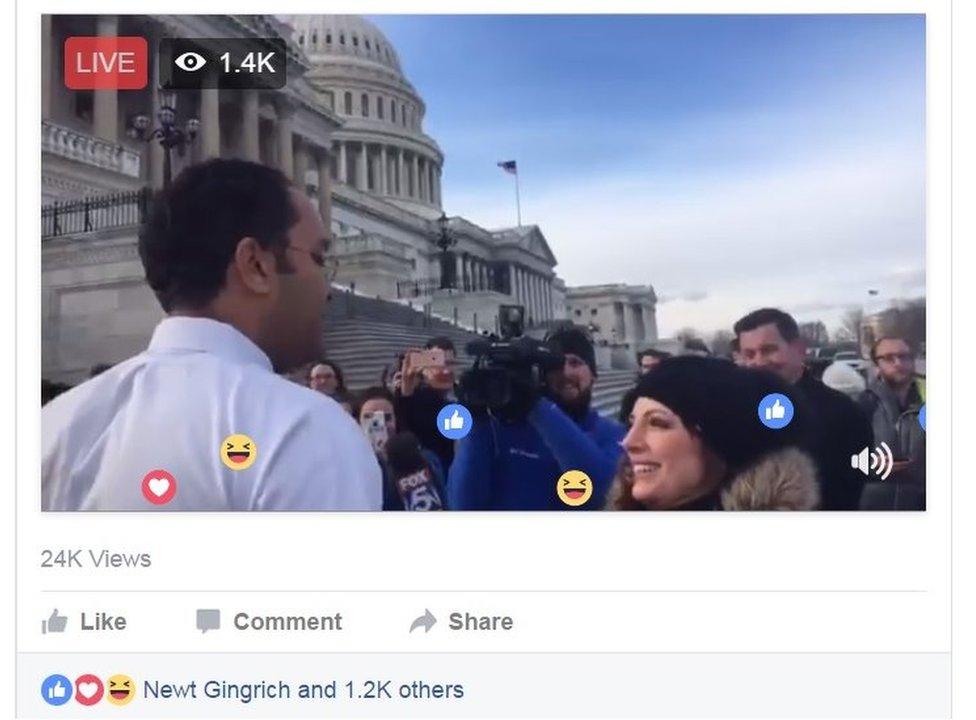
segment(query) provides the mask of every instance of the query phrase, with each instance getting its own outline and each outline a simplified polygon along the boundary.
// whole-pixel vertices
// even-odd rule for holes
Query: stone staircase
[[[326,356],[341,366],[347,387],[354,391],[380,383],[383,369],[388,366],[392,368],[398,354],[411,347],[422,347],[431,337],[443,335],[449,337],[457,348],[459,360],[464,367],[472,361],[464,352],[465,345],[478,336],[453,326],[425,328],[421,326],[408,326],[365,320],[349,320],[332,321],[327,327],[325,334]]]
[[[341,366],[347,387],[354,391],[379,384],[385,367],[393,368],[396,356],[411,347],[421,347],[433,336],[447,336],[452,340],[458,352],[458,360],[462,369],[470,366],[473,359],[465,354],[465,345],[479,336],[472,332],[404,305],[355,295],[345,291],[337,291],[327,312],[325,338],[326,356]],[[616,417],[622,395],[632,386],[635,376],[632,370],[606,370],[601,372],[594,390],[593,405],[602,415]]]
[[[616,419],[619,412],[622,397],[635,383],[637,373],[633,370],[605,370],[600,372],[593,393],[592,406],[603,416]]]

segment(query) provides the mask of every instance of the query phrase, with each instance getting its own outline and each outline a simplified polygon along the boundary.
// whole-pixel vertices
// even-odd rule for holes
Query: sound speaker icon
[[[882,480],[886,480],[890,474],[894,463],[893,455],[888,445],[883,442],[871,453],[868,447],[863,448],[860,452],[851,456],[851,464],[852,468],[860,470],[864,475],[875,474]]]

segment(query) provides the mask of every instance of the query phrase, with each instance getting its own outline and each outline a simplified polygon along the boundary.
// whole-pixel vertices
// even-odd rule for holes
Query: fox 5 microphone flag
[[[516,175],[518,174],[517,167],[517,162],[514,160],[510,160],[506,161],[501,161],[497,163],[498,167],[511,174]]]

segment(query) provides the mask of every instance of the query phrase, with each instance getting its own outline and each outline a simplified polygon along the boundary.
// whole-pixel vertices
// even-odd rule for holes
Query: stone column
[[[42,38],[41,67],[42,119],[47,119],[51,117],[52,79],[52,57],[57,57],[52,46],[53,42],[52,16],[50,13],[42,14],[42,28],[41,32]]]
[[[372,168],[373,182],[371,189],[369,186],[368,177],[367,175],[367,188],[374,192],[377,192],[380,184],[379,173],[379,154],[375,152],[371,154],[368,154],[367,159],[368,167]]]
[[[244,158],[254,162],[260,162],[259,117],[259,94],[257,90],[245,88],[242,92],[241,124],[242,140],[242,149]]]
[[[532,308],[531,314],[535,322],[538,323],[540,319],[539,315],[537,287],[535,274],[530,272],[528,277],[529,283],[529,288],[530,304]]]
[[[541,299],[541,287],[538,275],[533,274],[532,278],[533,294],[536,310],[535,317],[538,324],[543,320],[543,318]]]
[[[118,91],[114,89],[94,91],[93,131],[95,136],[113,143],[118,142]],[[118,15],[98,15],[96,21],[96,34],[100,37],[113,37],[118,36]]]
[[[287,178],[294,178],[293,151],[293,124],[294,108],[284,102],[280,102],[277,107],[278,118],[276,123],[278,166]]]
[[[618,341],[628,343],[632,341],[635,335],[632,328],[633,322],[633,316],[632,303],[626,302],[622,302],[623,310],[623,337],[618,337]]]
[[[405,195],[404,166],[404,153],[402,148],[397,148],[396,169],[396,194],[401,197]]]
[[[382,145],[380,149],[380,166],[381,168],[379,180],[379,192],[384,195],[390,194],[387,187],[388,181],[388,166],[387,149],[386,145]]]
[[[358,157],[356,177],[356,188],[365,192],[368,188],[367,165],[368,150],[367,143],[361,143]]]
[[[342,183],[348,183],[348,172],[347,155],[346,142],[342,141],[338,141],[338,180]]]
[[[317,172],[317,167],[312,167],[313,160],[311,147],[307,141],[299,137],[293,144],[294,150],[293,154],[294,180],[295,183],[304,193],[311,184],[309,174],[313,169]]]
[[[507,267],[508,271],[508,285],[509,293],[514,299],[515,293],[515,268],[513,264],[509,263]]]
[[[318,190],[319,210],[327,232],[331,230],[331,176],[329,170],[331,162],[329,154],[324,148],[320,148],[316,158],[317,162],[319,179],[318,180]]]
[[[201,89],[200,100],[201,113],[200,124],[201,158],[205,159],[219,157],[220,153],[219,98],[220,100],[219,89]]]
[[[419,175],[419,157],[415,152],[412,157],[411,172],[413,187],[413,192],[412,197],[419,200],[420,198]]]
[[[457,253],[455,257],[456,263],[456,288],[463,290],[464,288],[463,280],[464,274],[464,257],[462,253]]]
[[[543,282],[541,276],[536,276],[535,282],[539,312],[539,320],[543,322],[546,318],[544,303]]]

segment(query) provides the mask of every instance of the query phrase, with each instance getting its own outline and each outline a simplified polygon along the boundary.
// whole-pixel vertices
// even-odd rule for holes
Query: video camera
[[[545,388],[545,373],[561,368],[564,357],[552,351],[545,343],[535,339],[521,336],[524,331],[524,308],[520,306],[500,306],[499,311],[502,340],[475,340],[466,345],[467,354],[475,357],[474,365],[460,376],[457,399],[476,414],[489,412],[504,421],[516,422],[524,418]]]

